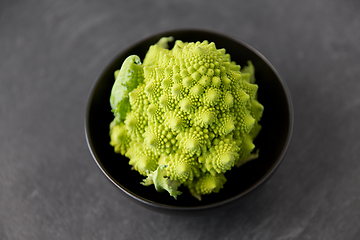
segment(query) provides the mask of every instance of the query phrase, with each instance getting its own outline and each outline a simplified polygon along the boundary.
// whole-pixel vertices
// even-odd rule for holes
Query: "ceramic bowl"
[[[293,122],[293,110],[289,91],[282,77],[267,59],[253,47],[241,40],[218,33],[200,30],[176,30],[161,33],[150,36],[125,49],[107,64],[105,68],[95,81],[89,96],[85,120],[85,134],[89,149],[97,165],[107,178],[123,193],[136,202],[155,211],[170,213],[196,213],[221,208],[228,206],[252,192],[268,180],[279,166],[283,159],[291,139]],[[154,44],[163,36],[172,36],[176,39],[188,42],[193,42],[207,40],[215,43],[217,48],[225,48],[227,53],[231,54],[231,59],[241,66],[245,66],[249,59],[255,67],[256,81],[259,87],[258,92],[258,101],[264,105],[264,112],[261,121],[262,129],[254,143],[260,150],[260,155],[258,159],[249,162],[239,168],[235,168],[226,173],[227,182],[219,193],[203,196],[201,201],[191,196],[187,189],[179,189],[184,193],[176,200],[166,192],[158,193],[153,186],[146,187],[140,184],[144,177],[137,172],[131,169],[127,158],[115,153],[113,149],[109,144],[109,124],[113,119],[109,101],[110,94],[114,81],[114,71],[119,69],[127,56],[134,54],[143,59],[150,45]]]

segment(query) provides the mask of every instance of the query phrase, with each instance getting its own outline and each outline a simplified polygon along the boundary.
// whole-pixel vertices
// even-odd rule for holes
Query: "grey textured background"
[[[360,110],[360,2],[355,0],[251,1],[160,0],[48,1],[0,0],[0,228],[0,239],[222,239],[269,239],[274,240],[299,239],[360,239]],[[283,75],[291,92],[295,111],[295,122],[293,139],[285,159],[269,183],[242,200],[235,208],[207,217],[177,217],[155,213],[133,203],[110,184],[94,163],[87,148],[84,133],[84,117],[88,94],[97,75],[116,54],[134,42],[159,31],[190,27],[213,30],[245,40],[263,53]]]

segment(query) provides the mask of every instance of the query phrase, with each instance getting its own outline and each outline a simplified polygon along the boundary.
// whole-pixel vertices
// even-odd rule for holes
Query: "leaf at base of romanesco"
[[[234,166],[239,167],[246,163],[250,161],[258,158],[259,156],[259,148],[256,152],[252,153],[249,155],[248,156],[248,157],[243,160],[238,162],[238,163]]]
[[[141,66],[141,62],[139,57],[135,55],[130,55],[132,56],[127,57],[124,62],[119,72],[115,72],[116,79],[111,92],[110,100],[110,104],[115,115],[119,120],[124,120],[128,111],[131,109],[129,101],[129,93],[137,87],[139,83],[143,82],[143,70]]]
[[[149,173],[146,179],[144,179],[142,183],[144,186],[148,186],[154,184],[155,188],[158,192],[161,192],[165,190],[172,196],[176,199],[178,198],[176,197],[182,193],[176,189],[180,186],[180,182],[176,181],[172,181],[166,176],[166,172],[165,168],[168,166],[164,165],[161,165],[154,171]]]
[[[174,41],[174,38],[170,36],[171,37],[164,37],[159,40],[156,44],[157,45],[162,48],[168,49],[166,48],[170,47],[168,45],[168,43]]]
[[[249,77],[248,80],[250,83],[254,84],[256,80],[255,79],[255,69],[251,61],[248,61],[247,63],[248,65],[244,67],[241,71],[242,73],[246,73],[250,74],[247,76]]]

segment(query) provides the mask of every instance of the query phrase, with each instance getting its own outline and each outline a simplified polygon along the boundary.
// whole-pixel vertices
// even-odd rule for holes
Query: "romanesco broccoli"
[[[142,184],[146,186],[154,184],[157,191],[167,190],[175,199],[181,192],[177,190],[180,185],[187,187],[192,195],[200,200],[202,195],[219,192],[226,181],[224,173],[258,156],[258,152],[252,153],[255,147],[253,141],[261,129],[259,122],[264,108],[257,100],[257,91],[258,87],[255,83],[254,68],[250,61],[241,73],[240,66],[231,60],[230,55],[225,53],[225,49],[216,49],[215,44],[207,41],[192,43],[183,42],[178,39],[171,50],[168,49],[168,42],[173,41],[173,37],[161,38],[158,43],[150,47],[142,63],[139,57],[134,55],[128,57],[124,62],[120,70],[115,71],[115,81],[110,98],[110,102],[114,115],[114,119],[110,125],[110,144],[114,147],[114,151],[130,158],[129,164],[145,178]]]

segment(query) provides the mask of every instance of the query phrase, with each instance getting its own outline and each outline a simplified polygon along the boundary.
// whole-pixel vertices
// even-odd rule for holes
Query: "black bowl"
[[[227,206],[251,192],[267,181],[277,168],[283,159],[291,138],[293,122],[293,110],[290,95],[285,83],[270,62],[259,52],[245,42],[217,33],[199,30],[175,30],[154,35],[147,38],[126,49],[114,58],[96,80],[90,94],[86,112],[85,125],[86,138],[88,146],[97,165],[110,181],[131,199],[153,210],[170,213],[192,213]],[[260,155],[258,159],[249,162],[239,168],[235,168],[226,173],[227,181],[220,193],[203,196],[201,201],[191,196],[187,189],[179,189],[184,193],[176,200],[166,192],[158,193],[153,186],[147,187],[140,184],[143,178],[138,172],[132,170],[126,157],[114,153],[113,149],[109,144],[109,124],[113,119],[109,101],[110,94],[114,81],[114,71],[120,68],[126,57],[133,54],[137,55],[143,60],[150,45],[154,44],[163,36],[172,36],[177,40],[192,42],[207,40],[215,43],[217,48],[225,48],[227,53],[231,54],[231,59],[241,66],[245,66],[249,59],[255,67],[256,80],[259,87],[258,92],[258,101],[264,105],[264,113],[261,121],[262,129],[255,141],[256,147],[260,149]]]

